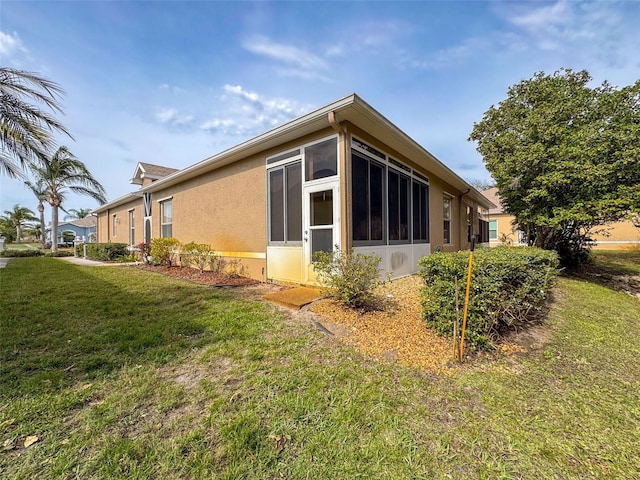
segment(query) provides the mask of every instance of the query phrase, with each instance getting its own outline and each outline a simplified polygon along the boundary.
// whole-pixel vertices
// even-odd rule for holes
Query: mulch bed
[[[418,276],[414,275],[382,284],[376,291],[378,308],[371,311],[357,311],[344,307],[334,300],[324,299],[314,304],[311,308],[313,312],[332,323],[342,327],[348,333],[340,339],[367,355],[383,361],[389,361],[430,371],[443,372],[449,369],[448,365],[452,358],[452,342],[436,334],[433,330],[426,327],[421,314],[420,292],[422,281]]]
[[[135,267],[141,269],[156,272],[165,275],[202,284],[221,287],[222,286],[241,286],[254,285],[258,283],[257,281],[246,277],[236,276],[232,276],[222,273],[218,273],[210,271],[205,271],[201,273],[198,269],[185,267],[173,266],[155,266],[142,264]]]

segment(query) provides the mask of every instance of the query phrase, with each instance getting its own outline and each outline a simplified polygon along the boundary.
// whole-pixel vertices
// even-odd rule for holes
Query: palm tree
[[[40,179],[34,183],[29,181],[25,181],[25,185],[32,191],[38,200],[38,210],[40,218],[40,230],[41,234],[40,238],[42,247],[44,250],[46,240],[45,231],[44,202],[47,201],[47,195],[48,191],[45,183]]]
[[[69,209],[68,211],[69,215],[65,216],[65,220],[80,219],[82,219],[88,217],[91,213],[93,209],[87,208],[82,208],[78,209]]]
[[[72,138],[66,128],[52,116],[33,105],[30,101],[47,106],[55,113],[63,113],[59,101],[64,92],[59,85],[34,73],[0,66],[0,172],[14,178],[22,176],[21,168],[27,167],[29,161],[41,162],[55,147],[52,133],[61,132]]]
[[[91,197],[102,203],[106,203],[106,194],[102,185],[93,177],[84,164],[73,155],[67,147],[61,146],[52,157],[43,159],[42,165],[31,164],[31,168],[35,177],[46,185],[47,191],[47,201],[51,206],[51,228],[52,252],[57,252],[58,211],[61,206],[67,191]]]
[[[16,242],[20,244],[21,238],[21,231],[26,221],[37,221],[38,219],[34,216],[34,212],[26,207],[22,207],[18,204],[13,206],[13,210],[5,210],[6,219],[12,222],[16,230]]]

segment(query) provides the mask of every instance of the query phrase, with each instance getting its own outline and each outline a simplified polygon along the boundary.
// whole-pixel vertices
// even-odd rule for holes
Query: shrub
[[[169,266],[176,265],[179,257],[181,244],[178,239],[171,237],[167,237],[163,238],[155,238],[151,240],[150,245],[151,256],[154,263]]]
[[[128,245],[124,243],[87,243],[87,258],[103,261],[115,261],[121,258],[129,255]]]
[[[345,305],[354,308],[370,306],[373,296],[373,289],[380,284],[379,265],[382,257],[375,255],[354,254],[352,248],[348,253],[337,249],[333,252],[315,252],[313,259],[313,268],[320,284],[326,287],[326,294],[336,299]]]
[[[17,250],[9,249],[0,251],[0,257],[8,258],[29,257],[38,257],[44,254],[42,250],[36,249],[31,249]]]
[[[49,257],[70,257],[74,256],[74,253],[69,251],[60,251],[60,250],[56,252],[48,252],[44,254],[44,256]]]
[[[498,247],[476,250],[474,257],[469,304],[468,308],[466,341],[475,349],[491,348],[491,342],[504,331],[522,326],[539,318],[543,312],[546,300],[558,274],[559,261],[556,252],[532,248],[519,248]],[[425,283],[422,293],[423,316],[428,326],[435,329],[440,335],[452,336],[456,316],[461,321],[469,257],[468,250],[455,253],[437,253],[419,260],[420,273]],[[459,312],[456,312],[456,298],[455,279],[457,279]]]
[[[227,261],[222,257],[216,254],[212,254],[210,261],[210,271],[217,273],[222,273],[226,270],[227,266]]]
[[[226,271],[227,274],[232,277],[240,277],[245,275],[246,271],[245,267],[242,263],[241,259],[234,259],[228,261],[222,260],[222,266],[220,272]]]
[[[152,264],[151,251],[151,247],[149,243],[142,242],[135,246],[135,250],[136,260],[141,261],[146,264]]]
[[[184,245],[182,251],[182,257],[187,265],[197,268],[202,273],[207,266],[211,263],[211,259],[213,254],[209,245],[203,244],[198,244],[194,242],[189,243]]]

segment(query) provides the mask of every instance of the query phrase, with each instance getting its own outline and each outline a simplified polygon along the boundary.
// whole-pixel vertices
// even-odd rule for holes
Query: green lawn
[[[0,477],[13,479],[50,478],[137,478],[314,479],[503,478],[526,479],[640,478],[640,361],[640,336],[637,331],[640,300],[585,280],[561,278],[548,323],[548,338],[544,346],[525,355],[482,360],[452,370],[451,375],[438,375],[372,362],[316,331],[307,321],[289,319],[267,304],[127,267],[78,267],[53,258],[16,258],[0,274]],[[22,447],[26,436],[35,435],[40,440],[28,448]]]

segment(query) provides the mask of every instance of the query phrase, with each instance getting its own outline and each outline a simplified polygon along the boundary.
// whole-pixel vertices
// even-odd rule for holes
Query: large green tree
[[[39,107],[44,106],[53,113],[63,113],[59,101],[64,92],[59,85],[37,74],[7,67],[0,67],[0,172],[13,178],[22,176],[22,169],[30,163],[47,157],[55,148],[53,134],[57,132],[71,136],[62,124],[51,114]]]
[[[39,164],[33,164],[31,170],[37,181],[41,181],[46,186],[47,194],[47,201],[51,207],[51,228],[52,252],[57,252],[58,215],[59,210],[65,198],[65,193],[70,192],[91,197],[101,203],[106,203],[106,195],[103,186],[94,178],[85,165],[70,152],[67,147],[61,146],[51,158],[46,158]]]
[[[477,142],[477,148],[496,183],[505,210],[514,215],[520,228],[527,232],[536,246],[558,251],[565,266],[574,266],[586,257],[590,232],[597,226],[622,219],[640,211],[640,81],[620,89],[605,83],[594,87],[590,86],[591,78],[588,72],[563,69],[551,75],[540,72],[508,89],[507,98],[487,111],[480,122],[475,123],[469,139]]]
[[[12,223],[16,231],[16,242],[19,243],[21,242],[22,234],[22,229],[25,225],[26,222],[35,221],[39,220],[35,216],[33,211],[26,207],[23,207],[18,204],[13,206],[13,210],[4,210],[5,218]]]

